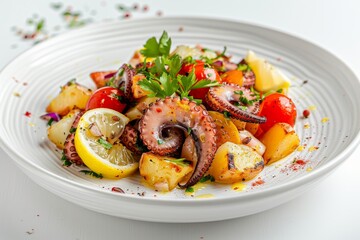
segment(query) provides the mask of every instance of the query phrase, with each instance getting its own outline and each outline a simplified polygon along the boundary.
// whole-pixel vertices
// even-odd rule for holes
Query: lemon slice
[[[122,145],[118,140],[124,130],[125,126],[129,121],[129,119],[120,113],[111,109],[103,108],[97,108],[88,111],[81,117],[75,135],[75,147],[78,154],[88,168],[106,178],[110,178],[114,179],[126,177],[134,172],[138,169],[138,165],[139,157]]]
[[[275,67],[265,60],[255,55],[255,53],[250,50],[245,58],[245,60],[249,65],[253,71],[256,77],[255,86],[254,86],[257,91],[265,92],[272,91],[277,91],[281,89],[286,93],[290,85],[290,82],[286,75],[283,74],[279,69]]]

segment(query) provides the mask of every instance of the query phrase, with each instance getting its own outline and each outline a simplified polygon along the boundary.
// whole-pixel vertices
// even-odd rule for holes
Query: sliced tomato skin
[[[112,109],[121,113],[126,107],[125,103],[121,102],[122,97],[123,99],[124,93],[120,90],[119,89],[112,87],[104,87],[97,89],[92,95],[88,101],[86,107],[86,111],[91,109],[100,108],[107,108]]]
[[[259,125],[258,133],[264,133],[272,127],[276,123],[287,123],[293,127],[296,121],[297,113],[296,107],[293,101],[287,96],[283,94],[279,93],[273,93],[275,94],[268,95],[263,101],[260,106],[259,115],[267,118],[267,121],[264,123]]]
[[[196,60],[196,61],[197,62],[193,63],[184,64],[181,69],[179,73],[179,74],[184,75],[191,73],[194,69],[195,76],[197,81],[205,80],[215,80],[219,82],[220,83],[222,82],[221,78],[219,74],[214,68],[207,66],[204,62],[200,60]],[[204,103],[205,99],[205,96],[209,90],[209,88],[199,88],[201,89],[197,89],[191,90],[189,95],[192,96],[197,99],[201,99]]]

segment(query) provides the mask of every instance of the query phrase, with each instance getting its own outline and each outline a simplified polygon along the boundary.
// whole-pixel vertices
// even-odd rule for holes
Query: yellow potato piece
[[[216,130],[217,132],[216,134],[217,140],[216,139],[217,148],[226,142],[232,142],[236,144],[240,144],[240,138],[238,130],[234,123],[228,118],[225,118],[224,114],[214,111],[209,111],[209,114],[213,119],[216,125]]]
[[[286,123],[277,123],[261,136],[259,140],[267,147],[263,156],[264,158],[265,164],[270,164],[275,162],[287,156],[297,149],[300,144],[300,140],[294,129],[290,125]]]
[[[59,95],[54,98],[47,107],[46,110],[48,112],[53,112],[58,113],[58,114],[63,116],[69,113],[71,110],[76,108],[81,109],[85,109],[87,101],[88,101],[92,93],[92,91],[91,90],[79,85],[75,83],[71,84],[70,84],[63,86],[61,91]]]
[[[184,179],[184,177],[193,171],[193,167],[188,163],[177,159],[172,157],[155,155],[155,154],[149,152],[147,153],[143,153],[140,160],[140,164],[139,168],[140,172],[140,175],[144,177],[145,181],[152,187],[156,190],[163,192],[171,191],[173,189]]]
[[[208,172],[211,176],[213,176],[216,182],[223,183],[236,183],[236,182],[249,180],[255,177],[259,173],[261,172],[264,167],[264,162],[262,156],[258,154],[255,150],[247,146],[240,144],[235,144],[230,142],[226,142],[218,148],[211,166]]]

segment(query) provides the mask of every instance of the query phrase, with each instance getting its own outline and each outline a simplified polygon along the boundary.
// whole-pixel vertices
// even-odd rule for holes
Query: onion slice
[[[40,116],[41,119],[49,121],[51,119],[52,119],[57,122],[58,120],[59,122],[61,118],[60,117],[57,113],[53,112],[51,112]]]

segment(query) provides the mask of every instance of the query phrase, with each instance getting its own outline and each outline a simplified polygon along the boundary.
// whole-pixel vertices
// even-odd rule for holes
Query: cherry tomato
[[[107,108],[112,109],[119,112],[122,112],[126,106],[126,104],[122,102],[121,101],[121,100],[124,95],[122,91],[116,88],[110,87],[103,87],[98,89],[97,89],[92,95],[88,101],[86,106],[86,110],[88,110],[96,108]]]
[[[260,110],[259,115],[264,116],[268,119],[265,123],[259,125],[258,133],[264,133],[272,127],[276,123],[282,122],[290,124],[293,127],[295,124],[297,114],[296,107],[292,100],[284,94],[277,93],[273,93],[275,94],[268,95],[263,101],[260,106]]]
[[[192,64],[193,63],[185,64],[183,65],[179,73],[183,75],[191,73],[193,71],[193,67],[195,69],[194,71],[197,82],[205,79],[210,80],[215,80],[221,83],[221,79],[219,74],[218,73],[214,68],[207,66],[204,62],[200,60],[196,60],[196,62]],[[197,99],[202,99],[204,103],[205,99],[205,96],[209,90],[209,88],[198,88],[200,89],[191,90],[189,95],[192,96]]]

